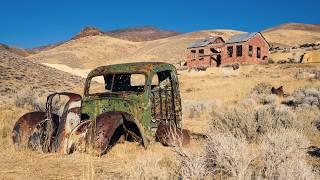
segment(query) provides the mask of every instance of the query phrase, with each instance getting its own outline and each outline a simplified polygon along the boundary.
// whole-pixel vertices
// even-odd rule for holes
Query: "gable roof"
[[[254,32],[252,33],[248,33],[240,34],[232,36],[229,40],[225,42],[227,44],[232,43],[245,42],[254,37],[255,35],[260,34],[261,36],[267,43],[269,46],[269,44],[262,34],[263,33],[258,32]]]
[[[216,40],[216,39],[221,38],[223,40],[221,37],[217,36],[211,36],[213,37],[203,38],[205,39],[200,39],[195,41],[190,44],[189,45],[187,48],[192,48],[203,47],[208,45]]]

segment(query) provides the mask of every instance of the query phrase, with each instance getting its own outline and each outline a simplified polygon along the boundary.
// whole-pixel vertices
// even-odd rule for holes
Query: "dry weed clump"
[[[181,148],[177,148],[173,150],[177,155],[178,161],[180,162],[179,167],[179,176],[183,179],[203,179],[207,176],[209,175],[207,170],[206,159],[205,153],[201,150],[196,152],[192,152],[188,150]]]
[[[136,156],[136,157],[134,161],[127,164],[124,168],[128,173],[126,178],[133,179],[170,179],[177,178],[177,174],[176,165],[174,161],[160,153],[150,152],[152,151],[147,151],[142,155]]]
[[[294,130],[287,130],[283,131],[270,132],[265,136],[261,145],[262,159],[261,163],[262,169],[261,174],[263,178],[268,179],[315,179],[315,175],[312,168],[306,161],[306,157],[305,148],[309,146],[310,144],[309,140],[305,136],[299,132]]]
[[[205,148],[206,152],[206,156],[207,162],[206,160],[208,170],[212,176],[219,176],[224,177],[221,179],[227,178],[224,176],[231,177],[237,179],[242,179],[250,174],[252,168],[253,162],[257,155],[254,148],[243,138],[235,138],[232,134],[224,133],[209,133],[207,143]]]
[[[250,94],[262,95],[265,94],[271,94],[271,88],[272,88],[271,84],[260,82],[262,83],[258,83],[255,87],[254,86],[250,92]]]

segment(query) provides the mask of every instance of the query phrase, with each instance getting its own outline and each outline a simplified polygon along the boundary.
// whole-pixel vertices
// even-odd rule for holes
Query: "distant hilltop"
[[[71,39],[78,39],[83,37],[92,36],[105,35],[113,37],[131,41],[139,42],[153,40],[174,36],[179,34],[181,34],[175,31],[163,30],[150,26],[143,26],[145,27],[128,28],[104,32],[99,29],[95,27],[86,27],[83,29],[75,36]]]

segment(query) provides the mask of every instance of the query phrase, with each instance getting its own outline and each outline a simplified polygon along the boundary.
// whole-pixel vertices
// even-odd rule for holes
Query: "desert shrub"
[[[310,144],[308,139],[305,135],[305,131],[309,131],[309,129],[306,130],[301,127],[301,122],[306,124],[303,125],[309,128],[310,124],[302,121],[298,121],[296,114],[287,107],[283,105],[268,105],[256,107],[239,105],[234,108],[224,113],[217,119],[214,118],[207,133],[208,138],[205,146],[208,171],[214,176],[222,175],[239,179],[245,179],[248,177],[255,179],[309,179],[314,177],[311,166],[306,162],[304,149],[308,148]]]
[[[255,113],[255,117],[257,125],[256,124],[257,129],[257,133],[261,133],[263,134],[271,130],[285,128],[283,129],[294,128],[299,128],[300,126],[296,117],[295,113],[293,112],[287,107],[283,105],[269,105],[265,106],[262,106],[257,108]]]
[[[256,154],[254,150],[245,138],[237,138],[230,134],[226,133],[214,133],[212,132],[208,134],[208,138],[207,143],[205,148],[206,152],[207,166],[209,172],[214,176],[220,175],[221,176],[225,176],[232,177],[236,179],[242,179],[250,173],[251,166],[253,161],[256,157]]]
[[[256,106],[243,104],[239,104],[225,112],[220,113],[218,112],[212,112],[212,120],[210,123],[210,129],[222,133],[229,133],[233,134],[237,138],[244,138],[251,142],[258,140],[262,135],[271,130],[286,128],[285,129],[293,128],[302,129],[301,121],[298,120],[294,112],[284,105],[278,105],[274,104],[270,105],[264,105]]]
[[[201,150],[194,153],[191,152],[187,150],[180,148],[176,148],[178,149],[174,149],[174,151],[177,155],[177,158],[180,164],[179,173],[183,180],[184,179],[204,179],[208,174],[207,170],[206,169],[206,158],[205,153]]]
[[[193,68],[197,71],[206,71],[208,67],[209,66],[201,66]]]
[[[320,130],[320,115],[318,115],[313,122],[312,122],[315,127],[319,130]]]
[[[271,84],[261,82],[263,83],[259,83],[252,88],[248,96],[248,98],[249,98],[253,99],[256,103],[261,104],[272,104],[276,103],[276,102],[278,98],[276,95],[272,94],[271,90],[272,88]]]
[[[16,107],[25,108],[30,108],[35,111],[40,111],[44,112],[46,107],[46,98],[44,97],[39,97],[37,93],[35,91],[30,88],[25,88],[25,89],[21,91],[16,94],[15,103]],[[66,100],[65,98],[60,98],[60,96],[57,97],[52,100],[52,112],[56,114],[61,115],[63,110],[62,107],[64,107]]]
[[[285,64],[289,62],[286,60],[280,60],[276,62],[279,64]]]
[[[20,107],[22,108],[27,106],[31,106],[32,108],[37,107],[38,102],[39,104],[39,99],[36,92],[30,88],[26,88],[16,93],[15,103],[16,107]]]
[[[276,103],[277,97],[276,95],[272,94],[267,94],[269,95],[265,95],[261,96],[260,101],[262,104],[272,104]]]
[[[250,92],[250,94],[260,95],[265,94],[271,94],[271,88],[272,88],[271,84],[266,83],[262,82],[260,83],[259,83],[252,88]]]
[[[315,107],[320,108],[320,89],[316,88],[300,88],[296,90],[295,91],[291,96],[290,96],[286,98],[282,101],[282,103],[295,108],[306,108]]]
[[[316,72],[315,73],[315,79],[320,80],[320,70]]]
[[[267,56],[266,60],[268,63],[269,64],[274,64],[275,62],[272,58],[268,57]]]
[[[314,174],[311,166],[307,163],[305,159],[306,153],[302,150],[309,146],[309,140],[299,132],[293,130],[285,131],[269,132],[265,137],[261,144],[262,160],[262,165],[261,171],[263,178],[268,179],[314,179]]]

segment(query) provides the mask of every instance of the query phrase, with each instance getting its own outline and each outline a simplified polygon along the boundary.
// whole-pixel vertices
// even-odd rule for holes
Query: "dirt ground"
[[[176,174],[175,169],[177,166],[173,148],[164,147],[158,143],[154,143],[147,150],[135,143],[116,144],[106,155],[100,157],[95,157],[90,155],[78,153],[69,155],[55,154],[45,154],[26,150],[20,151],[16,151],[11,144],[11,130],[17,118],[29,110],[8,106],[0,106],[0,127],[1,131],[0,144],[0,179],[119,179],[139,179],[148,173],[161,179],[167,179],[169,174]],[[206,71],[198,72],[179,71],[180,86],[183,104],[194,102],[206,102],[213,101],[216,108],[226,108],[244,99],[255,85],[261,82],[269,83],[276,87],[283,86],[285,93],[292,93],[296,88],[307,86],[320,86],[320,80],[316,80],[308,77],[300,79],[296,78],[297,71],[306,70],[320,69],[320,64],[274,64],[270,65],[253,65],[241,66],[239,70],[234,71],[229,68],[211,68]],[[184,127],[195,133],[205,133],[206,128],[211,116],[201,116],[201,118],[190,118],[184,114]],[[202,144],[202,140],[192,140],[191,144],[185,148],[195,151],[201,149]]]

